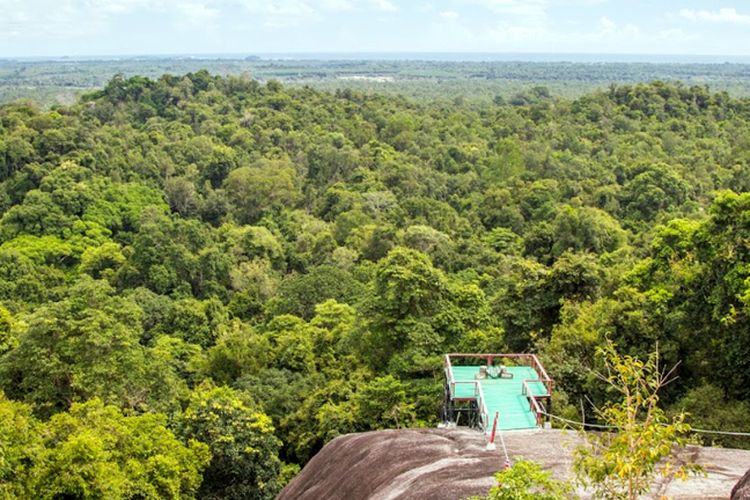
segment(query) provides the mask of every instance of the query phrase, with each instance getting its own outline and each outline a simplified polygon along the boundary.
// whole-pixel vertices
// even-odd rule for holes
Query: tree
[[[32,415],[32,410],[29,405],[9,400],[0,390],[0,498],[7,499],[28,497],[32,495],[29,486],[33,466],[38,459],[43,447],[41,435],[41,426]]]
[[[314,267],[305,274],[296,274],[288,275],[281,283],[276,296],[271,299],[267,305],[267,311],[272,315],[293,314],[305,319],[310,319],[315,314],[315,306],[330,299],[353,305],[358,304],[365,295],[365,286],[354,278],[350,272],[331,266],[324,265]]]
[[[622,230],[617,221],[604,211],[589,207],[582,207],[576,208],[569,206],[564,206],[558,213],[553,222],[552,232],[553,238],[553,245],[551,251],[553,257],[557,258],[567,251],[588,252],[601,253],[614,251],[626,242],[626,233]]]
[[[282,419],[281,426],[287,438],[287,454],[303,463],[307,461],[328,442],[339,435],[367,428],[365,422],[363,426],[357,428],[356,415],[350,400],[358,383],[362,382],[363,377],[372,376],[368,371],[350,371],[345,379],[332,379],[316,388],[311,388],[300,395],[302,400],[296,408]]]
[[[115,78],[105,88],[69,105],[0,104],[0,386],[12,401],[1,415],[18,424],[20,437],[6,426],[2,439],[28,445],[31,454],[10,455],[2,474],[24,476],[38,460],[34,440],[45,441],[49,418],[96,398],[129,416],[162,413],[177,430],[188,406],[196,438],[210,441],[218,457],[201,496],[271,496],[287,476],[277,472],[276,452],[300,466],[336,435],[370,429],[429,424],[437,419],[441,394],[441,356],[446,352],[530,351],[544,356],[557,385],[553,407],[574,419],[580,399],[614,403],[617,395],[591,373],[603,365],[595,351],[610,339],[629,355],[646,359],[657,340],[663,364],[684,360],[659,400],[674,412],[691,411],[700,427],[742,431],[750,398],[750,194],[712,193],[727,187],[744,192],[750,185],[750,104],[745,100],[675,83],[619,85],[575,99],[553,97],[560,88],[505,91],[504,100],[489,106],[505,69],[534,81],[550,67],[420,64],[416,72],[487,76],[468,80],[451,77],[430,89],[393,82],[374,93],[347,89],[336,93],[198,72],[178,76]],[[91,453],[91,475],[70,463],[82,488],[94,491],[107,483],[95,469],[111,467],[104,425],[71,438]],[[52,72],[27,70],[4,75],[14,80],[55,78]],[[206,379],[231,388],[227,394],[196,386]],[[600,76],[619,78],[614,67],[587,68]],[[575,65],[556,68],[556,79],[575,76]],[[29,412],[44,420],[26,421]]]
[[[392,320],[404,319],[410,317],[429,317],[439,309],[441,301],[447,292],[445,278],[441,272],[433,267],[427,256],[420,252],[404,248],[394,248],[378,265],[375,280],[376,301],[374,306],[383,316]]]
[[[674,412],[687,412],[694,426],[706,429],[734,432],[750,432],[750,421],[746,418],[750,411],[750,402],[728,399],[722,390],[712,385],[704,384],[688,391],[670,408]],[[746,438],[738,436],[715,434],[700,435],[703,445],[710,446],[719,446],[727,448],[743,448],[746,444]]]
[[[208,499],[273,499],[282,486],[279,481],[282,466],[277,454],[281,444],[275,434],[270,418],[254,408],[252,403],[240,393],[227,387],[217,387],[210,383],[204,383],[193,391],[188,406],[179,419],[178,428],[185,441],[197,440],[207,444],[211,452],[212,458],[204,474],[198,496]]]
[[[444,339],[434,330],[432,323],[449,297],[447,280],[441,271],[433,267],[428,257],[418,251],[397,247],[378,263],[374,280],[374,297],[369,307],[372,311],[372,329],[367,339],[368,360],[376,366],[382,363],[386,363],[396,354],[407,350],[411,347],[421,347],[420,351],[426,351],[433,355]],[[404,362],[399,362],[399,366],[403,366]]]
[[[141,336],[140,309],[130,300],[115,296],[115,292],[105,281],[96,281],[86,277],[69,289],[66,299],[40,307],[27,318],[28,330],[20,337],[18,347],[0,359],[0,383],[9,395],[35,404],[38,414],[49,415],[68,408],[72,403],[98,397],[107,402],[131,408],[159,407],[163,404],[174,405],[174,390],[179,389],[166,381],[175,382],[169,369],[160,365],[139,342]]]
[[[146,414],[135,416],[124,416],[116,407],[103,404],[101,400],[94,399],[82,404],[74,404],[69,412],[56,415],[49,421],[43,433],[45,446],[33,468],[30,490],[35,498],[49,499],[58,498],[168,499],[195,498],[201,481],[201,473],[209,460],[208,446],[193,439],[186,444],[181,443],[166,426],[166,416],[158,414]]]
[[[203,366],[204,373],[209,376],[217,383],[230,385],[243,376],[256,374],[269,364],[271,347],[269,339],[265,336],[257,333],[248,327],[234,320],[228,330],[219,339],[215,345],[206,351]]]
[[[449,266],[453,258],[453,243],[447,235],[429,226],[421,225],[408,226],[403,237],[405,245],[416,250],[423,252],[430,256],[437,265]]]
[[[602,498],[626,498],[633,500],[653,489],[656,476],[685,478],[689,473],[701,471],[700,467],[690,463],[680,463],[677,458],[677,451],[688,443],[691,426],[685,422],[686,414],[678,413],[670,418],[659,406],[659,391],[672,380],[672,371],[661,371],[658,350],[645,361],[618,354],[613,343],[609,341],[597,351],[603,358],[607,373],[598,375],[620,399],[609,403],[597,411],[602,421],[613,428],[611,432],[586,434],[587,445],[575,450],[574,469],[580,482],[591,487],[595,496]]]
[[[177,213],[184,217],[189,217],[197,210],[200,200],[193,182],[186,178],[182,177],[173,177],[166,180],[164,190],[170,207],[172,211]]]
[[[316,370],[316,359],[314,348],[316,337],[320,336],[323,332],[307,324],[299,318],[289,315],[277,315],[267,326],[267,335],[271,338],[273,356],[276,367],[302,373],[311,374]]]
[[[0,356],[12,348],[16,346],[17,341],[13,333],[14,321],[9,311],[0,304]]]
[[[366,383],[358,389],[353,399],[358,424],[371,429],[395,428],[407,427],[415,420],[414,406],[407,397],[406,386],[391,375],[376,378]]]
[[[689,189],[688,183],[678,175],[674,168],[663,163],[655,165],[644,165],[636,169],[633,173],[633,178],[628,181],[623,188],[622,201],[625,210],[631,217],[648,221],[654,219],[657,214],[674,206],[683,203],[687,196]]]
[[[122,253],[120,245],[113,242],[108,242],[96,247],[90,247],[85,250],[81,256],[80,263],[80,270],[97,279],[105,278],[114,280],[115,274],[125,262],[126,258]]]
[[[294,206],[300,197],[294,166],[290,162],[281,160],[261,160],[248,167],[242,167],[231,171],[224,183],[225,188],[230,201],[234,205],[237,218],[241,223],[250,224],[255,222],[270,209]]]

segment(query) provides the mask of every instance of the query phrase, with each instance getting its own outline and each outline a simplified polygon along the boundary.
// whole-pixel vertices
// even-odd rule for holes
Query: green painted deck
[[[507,366],[506,370],[515,376],[511,379],[486,379],[478,380],[482,387],[489,416],[489,427],[491,427],[496,410],[500,413],[498,428],[502,430],[523,429],[536,428],[535,414],[530,410],[528,400],[523,394],[523,381],[529,379],[538,379],[539,376],[535,370],[527,366]],[[456,386],[454,397],[463,398],[474,398],[475,386],[472,384],[461,384],[460,381],[476,381],[475,376],[479,371],[480,366],[457,366],[453,365],[452,369]],[[543,383],[539,382],[529,383],[530,388],[535,395],[545,395],[547,391]]]

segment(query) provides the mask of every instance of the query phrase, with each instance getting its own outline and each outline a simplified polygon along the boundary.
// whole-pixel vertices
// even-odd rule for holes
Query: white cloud
[[[542,18],[546,17],[546,11],[549,4],[548,0],[469,0],[473,3],[478,4],[497,14],[508,15],[529,18]]]
[[[309,15],[315,13],[315,9],[306,2],[298,0],[243,0],[242,5],[252,14],[265,15],[277,17],[296,17]]]
[[[372,8],[386,12],[395,12],[399,10],[398,7],[389,0],[368,0],[368,3]]]
[[[353,12],[377,11],[384,13],[399,12],[397,0],[0,0],[0,40],[14,38],[25,33],[33,33],[58,39],[72,39],[107,33],[126,15],[143,14],[160,18],[181,29],[211,28],[223,24],[233,25],[239,22],[249,25],[270,27],[274,28],[323,22],[328,15]],[[248,14],[242,17],[242,11]]]
[[[439,11],[439,15],[442,19],[449,20],[454,20],[458,18],[459,17],[459,13],[455,11],[441,11],[440,13]]]
[[[381,11],[394,12],[399,9],[389,0],[266,0],[240,0],[245,9],[251,14],[259,17],[263,25],[270,28],[277,28],[293,26],[308,23],[322,21],[327,13],[334,13],[349,12],[366,8],[373,8]]]
[[[194,14],[200,4],[194,1],[166,0],[0,0],[0,9],[3,13],[0,23],[0,39],[12,35],[33,33],[37,36],[46,36],[57,40],[77,38],[105,33],[116,22],[118,17],[138,11],[167,11],[171,9],[181,15],[192,6]],[[8,26],[14,27],[8,31]]]
[[[56,2],[51,0],[22,1],[18,0],[5,0],[0,3],[0,8],[3,13],[3,17],[0,21],[0,38],[32,32],[39,35],[46,36],[56,39],[68,39],[103,32],[108,20],[118,14],[128,12],[133,6],[128,0],[115,0],[110,6],[102,0],[92,0],[88,6],[84,6],[81,1],[71,0],[60,0]]]
[[[608,0],[567,0],[566,4],[574,5],[593,6],[602,5],[608,3]]]
[[[488,38],[504,50],[533,51],[552,51],[571,52],[579,50],[583,47],[588,47],[595,51],[602,52],[610,51],[617,52],[622,51],[622,47],[626,47],[632,52],[664,42],[677,43],[689,41],[695,38],[679,29],[669,29],[656,32],[645,32],[632,23],[619,24],[608,17],[601,17],[596,24],[586,31],[564,32],[555,30],[551,23],[530,24],[503,22],[488,32]]]
[[[65,2],[71,7],[77,10],[86,10],[91,9],[97,12],[114,15],[122,14],[130,12],[138,8],[147,7],[155,2],[148,2],[148,0],[89,0],[82,2]]]
[[[602,17],[599,21],[598,29],[592,33],[587,35],[592,41],[613,40],[621,39],[626,41],[629,39],[635,40],[642,36],[640,29],[636,25],[630,24],[626,24],[621,27],[617,25],[617,23],[606,17]]]
[[[746,26],[750,26],[750,15],[740,13],[734,8],[722,8],[716,11],[703,10],[683,9],[680,12],[680,16],[686,19],[693,21],[734,24]]]
[[[178,3],[176,7],[180,17],[179,23],[181,27],[191,27],[212,25],[215,20],[219,17],[220,13],[218,9],[210,7],[202,3],[194,2],[186,2],[184,3]]]
[[[698,38],[696,34],[690,34],[686,33],[683,29],[679,28],[672,28],[670,29],[666,29],[658,32],[657,37],[659,40],[666,41],[670,41],[687,42],[695,40]]]
[[[349,0],[321,0],[317,3],[325,10],[337,12],[340,11],[348,11],[353,10],[354,6]]]
[[[584,40],[588,40],[592,42],[601,42],[621,40],[624,41],[632,40],[633,41],[637,40],[643,36],[640,29],[635,25],[628,23],[621,27],[615,22],[605,16],[600,19],[596,29],[591,32],[578,34]]]

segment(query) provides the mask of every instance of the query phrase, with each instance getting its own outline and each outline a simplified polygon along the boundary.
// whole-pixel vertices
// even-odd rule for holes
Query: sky
[[[609,53],[616,54],[665,54],[750,56],[750,0],[707,1],[699,0],[241,0],[0,0],[0,57],[192,54],[236,54],[354,52]]]

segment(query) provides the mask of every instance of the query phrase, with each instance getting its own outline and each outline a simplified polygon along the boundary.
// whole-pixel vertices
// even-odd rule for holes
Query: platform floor
[[[515,376],[511,379],[479,379],[485,399],[490,421],[490,427],[496,411],[500,414],[498,427],[502,430],[523,429],[536,428],[536,419],[534,414],[529,408],[528,400],[523,394],[522,381],[529,379],[538,379],[539,375],[531,367],[523,366],[508,366],[506,370]],[[476,376],[479,372],[480,366],[452,366],[454,381],[474,381]],[[455,397],[474,397],[475,387],[471,384],[463,384],[457,383]],[[536,382],[528,384],[535,395],[545,395],[547,391],[543,383]]]

